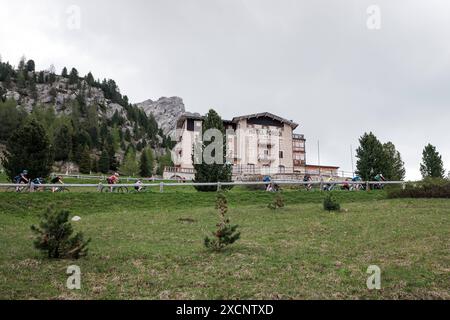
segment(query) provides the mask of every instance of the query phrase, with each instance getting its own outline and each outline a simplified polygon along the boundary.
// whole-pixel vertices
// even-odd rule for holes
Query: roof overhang
[[[241,116],[233,118],[232,122],[236,122],[240,120],[247,119],[256,118],[267,117],[280,122],[283,123],[287,124],[292,127],[293,130],[297,128],[298,124],[292,121],[278,116],[268,112],[263,112],[265,113],[259,113]]]

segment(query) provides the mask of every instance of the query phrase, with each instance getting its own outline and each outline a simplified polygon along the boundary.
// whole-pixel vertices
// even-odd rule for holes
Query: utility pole
[[[320,141],[319,139],[317,143],[318,149],[318,158],[319,174],[320,180],[322,180],[321,172],[320,161]]]
[[[354,171],[353,156],[353,148],[351,144],[350,147],[351,160],[352,172],[352,177],[356,176],[354,175]]]

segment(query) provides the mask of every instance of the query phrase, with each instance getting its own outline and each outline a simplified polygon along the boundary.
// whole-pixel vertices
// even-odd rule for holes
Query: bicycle
[[[141,193],[149,191],[150,190],[146,188],[148,187],[141,187],[140,189],[136,189],[136,188],[131,189],[130,193]]]
[[[59,187],[56,187],[54,191],[56,193],[64,192],[68,192],[71,191],[67,188],[63,186]],[[51,187],[46,187],[44,191],[46,191],[53,192],[53,188]]]
[[[101,192],[104,193],[128,193],[129,191],[127,187],[118,187],[108,186],[104,186],[101,188]]]
[[[6,192],[21,192],[25,193],[30,191],[30,184],[26,184],[22,183],[21,184],[17,184],[17,186],[11,186],[6,189]]]

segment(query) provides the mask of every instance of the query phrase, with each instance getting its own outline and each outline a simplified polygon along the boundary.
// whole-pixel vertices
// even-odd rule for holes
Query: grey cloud
[[[38,25],[29,33],[22,28],[14,29],[14,14],[0,20],[0,51],[5,60],[17,61],[22,53],[34,58],[40,67],[46,67],[53,61],[59,70],[63,66],[77,66],[82,73],[93,72],[96,77],[113,77],[133,102],[173,95],[182,96],[189,111],[204,113],[212,106],[226,118],[245,113],[268,111],[299,122],[299,130],[307,136],[308,162],[317,162],[317,140],[321,140],[321,163],[340,165],[345,170],[350,171],[350,145],[357,146],[357,139],[365,131],[373,130],[383,141],[391,140],[401,152],[406,163],[408,178],[417,178],[422,147],[429,142],[436,144],[446,163],[450,163],[450,148],[447,144],[450,94],[450,41],[450,3],[446,1],[390,1],[386,0],[370,1],[319,0],[314,1],[274,0],[233,0],[71,1],[48,1],[35,5],[33,1],[18,1],[0,5],[18,9],[26,3],[41,14],[55,12],[64,18],[65,8],[73,3],[82,9],[82,28],[77,31]],[[382,28],[378,32],[366,28],[366,9],[372,3],[381,7]],[[30,46],[21,45],[29,40]]]

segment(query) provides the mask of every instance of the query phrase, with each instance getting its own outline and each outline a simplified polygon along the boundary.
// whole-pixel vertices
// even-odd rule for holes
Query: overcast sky
[[[449,121],[450,117],[450,1],[446,0],[341,0],[212,0],[44,1],[0,0],[0,52],[2,59],[16,65],[22,55],[35,60],[38,69],[46,69],[53,63],[59,72],[63,66],[76,67],[82,75],[92,70],[95,78],[113,78],[133,103],[165,96],[181,96],[188,111],[204,113],[213,107],[225,118],[257,112],[271,112],[299,123],[298,132],[307,135],[307,162],[317,164],[317,141],[320,140],[321,164],[339,165],[344,170],[351,171],[350,146],[357,147],[359,137],[366,131],[373,131],[382,142],[393,141],[405,160],[408,179],[420,178],[419,166],[423,146],[429,142],[437,146],[443,157],[446,169],[450,169]],[[366,11],[371,4],[380,8],[380,29],[368,29],[367,20],[377,16]],[[78,8],[80,13],[79,25],[77,18]]]

